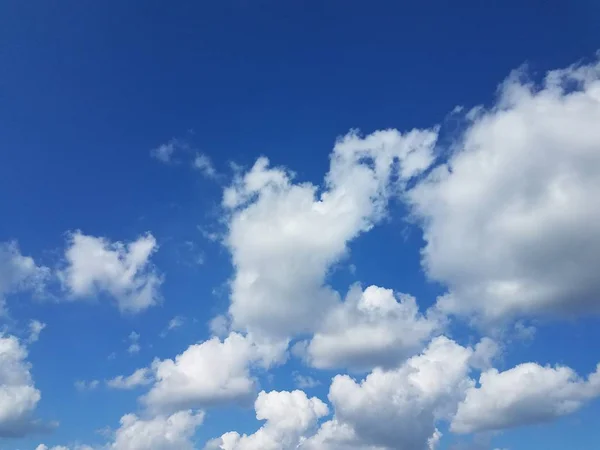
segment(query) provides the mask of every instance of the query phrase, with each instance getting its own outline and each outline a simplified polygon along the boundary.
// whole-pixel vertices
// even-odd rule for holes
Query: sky
[[[0,450],[14,450],[551,450],[596,448],[600,437],[600,327],[600,227],[600,29],[596,24],[600,8],[596,1],[448,2],[238,0],[162,2],[4,0],[0,8]]]

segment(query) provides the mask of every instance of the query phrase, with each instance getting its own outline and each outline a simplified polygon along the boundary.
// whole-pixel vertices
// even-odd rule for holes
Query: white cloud
[[[224,192],[223,205],[230,210],[229,229],[225,242],[232,254],[235,271],[229,312],[232,318],[234,328],[272,336],[285,337],[314,328],[318,318],[338,301],[338,295],[324,284],[328,269],[346,254],[348,242],[371,228],[385,213],[393,179],[398,175],[404,180],[419,173],[433,161],[432,150],[437,135],[435,131],[413,131],[403,135],[394,129],[376,132],[363,138],[353,132],[337,141],[331,156],[331,165],[322,187],[307,183],[294,183],[291,174],[281,168],[270,168],[267,158],[259,158],[251,170],[241,176]]]
[[[440,308],[448,312],[468,315],[474,313],[488,319],[553,313],[572,314],[600,311],[600,279],[596,269],[600,264],[600,198],[596,193],[600,182],[600,62],[588,65],[550,72],[541,87],[525,82],[523,73],[515,73],[503,83],[497,104],[488,109],[480,107],[470,115],[472,121],[450,155],[447,163],[440,166],[406,195],[414,213],[422,221],[426,245],[423,251],[423,265],[430,277],[447,285],[450,293],[439,300]]]
[[[57,446],[49,447],[43,444],[41,444],[37,446],[35,450],[95,450],[91,447],[86,445],[76,445],[72,447],[61,446],[61,445]]]
[[[178,146],[178,141],[175,139],[171,139],[169,142],[162,144],[155,148],[150,151],[150,155],[154,158],[163,163],[168,163],[172,162],[174,152],[175,152]]]
[[[208,156],[204,154],[198,153],[194,160],[193,166],[202,173],[205,177],[209,178],[213,178],[213,179],[217,177],[217,173],[213,165],[211,160]]]
[[[162,282],[162,278],[151,263],[150,258],[157,248],[156,240],[151,234],[147,234],[130,243],[113,242],[101,237],[88,236],[76,231],[70,235],[68,248],[65,253],[67,267],[59,272],[59,276],[73,298],[82,298],[94,296],[100,293],[107,293],[116,299],[119,309],[123,312],[136,313],[156,304],[160,301],[159,287]]]
[[[459,345],[445,337],[439,337],[434,339],[423,353],[408,360],[396,370],[374,369],[364,380],[358,382],[346,375],[338,375],[333,379],[328,396],[335,409],[334,423],[322,427],[326,431],[321,431],[306,445],[313,445],[314,441],[328,436],[332,449],[345,448],[338,441],[348,441],[352,436],[354,446],[371,446],[387,449],[427,450],[437,434],[436,421],[451,418],[457,405],[473,382],[468,376],[473,350]],[[335,435],[342,432],[342,436]]]
[[[35,261],[30,257],[22,255],[16,242],[12,241],[0,243],[0,315],[5,314],[5,304],[6,296],[12,293],[25,290],[28,290],[40,293],[44,290],[45,284],[51,273],[50,269],[46,267],[36,265]]]
[[[209,449],[238,450],[291,450],[299,448],[300,443],[305,439],[306,434],[316,427],[318,419],[328,414],[328,407],[316,397],[308,398],[304,392],[298,390],[290,392],[284,391],[260,392],[255,402],[256,418],[260,420],[266,420],[265,424],[252,435],[241,435],[236,432],[230,432],[210,442],[205,448]]]
[[[586,402],[600,395],[600,368],[586,380],[580,379],[573,370],[567,367],[544,367],[534,363],[524,363],[502,373],[495,369],[491,369],[481,374],[478,388],[474,386],[467,390],[466,398],[459,406],[451,426],[452,432],[467,433],[488,430],[496,430],[545,422],[576,411]]]
[[[35,388],[30,372],[31,365],[27,361],[27,350],[15,336],[0,334],[0,437],[9,437],[22,436],[44,427],[40,423],[33,419],[33,414],[41,397],[40,391]]]
[[[154,362],[152,368],[156,382],[150,391],[142,400],[150,410],[162,412],[188,408],[197,408],[220,403],[249,401],[256,389],[254,378],[250,375],[249,367],[252,362],[261,362],[265,365],[280,358],[286,347],[255,343],[249,338],[233,332],[222,341],[217,336],[198,344],[192,345],[173,360],[169,359]]]
[[[74,385],[77,390],[81,392],[95,390],[99,385],[99,381],[97,380],[92,380],[87,382],[83,380],[79,380],[75,381]]]
[[[108,429],[107,434],[111,441],[100,447],[93,447],[86,445],[60,446],[49,447],[43,444],[37,445],[36,450],[95,450],[149,450],[195,450],[193,437],[197,429],[202,423],[204,419],[204,412],[187,410],[178,412],[171,415],[160,415],[148,418],[141,418],[134,414],[128,414],[123,416],[120,421],[120,426],[114,433]]]
[[[136,332],[132,331],[128,338],[130,343],[129,348],[128,346],[127,352],[130,354],[138,354],[141,349],[139,342],[140,335]]]
[[[432,334],[441,327],[441,320],[433,316],[427,317],[421,314],[414,298],[405,294],[395,295],[392,290],[374,286],[367,287],[364,291],[357,284],[349,292],[344,303],[329,311],[323,324],[313,336],[306,349],[306,358],[311,365],[318,368],[348,367],[355,369],[370,369],[376,366],[390,367],[395,366],[403,359],[421,350]]]
[[[153,380],[152,374],[150,369],[145,368],[138,369],[132,374],[127,377],[120,375],[110,380],[107,380],[106,383],[108,387],[116,389],[132,389],[136,387],[151,384]]]
[[[182,326],[184,322],[184,318],[181,316],[176,316],[169,321],[167,328],[168,330],[172,330],[178,328]]]
[[[317,380],[310,376],[306,375],[302,375],[298,373],[294,373],[294,381],[296,386],[301,389],[306,389],[313,388],[320,385],[320,381]]]
[[[320,427],[317,433],[306,440],[298,447],[303,450],[388,450],[383,447],[370,445],[362,443],[353,428],[347,424],[339,422],[335,417],[334,419],[324,422]]]
[[[169,416],[158,416],[148,419],[143,419],[133,414],[122,416],[120,428],[116,431],[114,441],[107,447],[113,450],[194,450],[193,437],[198,426],[203,422],[204,412],[195,412],[187,410],[178,412]]]
[[[29,343],[37,342],[39,340],[39,336],[41,332],[46,326],[46,324],[41,322],[38,320],[31,320],[29,324],[29,331],[30,333],[28,338],[27,341]]]

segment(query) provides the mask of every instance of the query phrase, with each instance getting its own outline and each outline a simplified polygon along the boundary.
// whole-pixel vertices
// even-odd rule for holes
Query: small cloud
[[[139,353],[139,352],[141,349],[140,345],[137,343],[133,343],[127,348],[128,353],[133,354]]]
[[[100,381],[96,380],[92,380],[88,382],[81,380],[76,380],[74,384],[75,388],[80,392],[89,391],[95,390],[98,386]]]
[[[212,242],[218,242],[223,237],[218,232],[210,231],[206,230],[206,229],[199,225],[198,224],[198,229],[203,237],[204,238]]]
[[[529,326],[525,325],[521,320],[514,324],[514,329],[516,337],[521,340],[528,341],[532,340],[534,337],[537,329],[533,326]]]
[[[28,343],[32,343],[38,341],[41,332],[46,326],[46,324],[41,322],[37,320],[31,320],[29,324],[29,336],[27,340]]]
[[[169,329],[167,330],[172,330],[180,327],[183,325],[184,319],[182,316],[177,316],[170,320],[167,328]]]
[[[155,148],[150,151],[150,155],[155,159],[166,164],[173,162],[173,155],[178,145],[177,139],[171,139],[169,142],[162,144]]]
[[[171,319],[167,325],[166,329],[162,332],[161,332],[160,336],[164,338],[168,333],[169,332],[176,329],[181,327],[183,324],[185,320],[185,318],[181,316],[176,316]]]
[[[116,359],[116,352],[112,352],[112,353],[108,355],[107,359],[109,360],[113,360]]]
[[[153,381],[152,376],[150,369],[146,368],[142,368],[135,371],[132,375],[125,377],[121,375],[114,378],[106,381],[107,387],[115,389],[132,389],[136,387],[150,384]]]
[[[129,354],[134,354],[138,353],[141,349],[141,347],[139,343],[140,334],[134,331],[133,330],[129,336],[129,338],[130,344],[127,350]]]
[[[207,178],[214,179],[218,177],[218,175],[212,163],[210,158],[205,154],[197,153],[193,163],[193,167],[198,170]]]
[[[229,331],[230,325],[230,319],[223,315],[218,315],[212,319],[209,323],[209,328],[212,334],[219,337],[223,337],[227,335]]]
[[[321,384],[320,381],[317,380],[309,376],[305,376],[297,373],[294,373],[294,380],[297,387],[301,389],[313,388]]]

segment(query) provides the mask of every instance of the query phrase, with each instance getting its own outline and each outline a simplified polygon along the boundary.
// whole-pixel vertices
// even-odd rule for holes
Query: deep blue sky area
[[[166,279],[161,289],[165,304],[138,315],[121,315],[108,298],[63,303],[57,298],[30,301],[28,292],[10,296],[11,326],[22,327],[30,319],[40,319],[48,326],[29,351],[33,377],[43,396],[37,414],[45,420],[59,420],[61,424],[51,435],[0,440],[0,449],[34,450],[41,441],[49,445],[102,442],[96,430],[109,426],[117,429],[119,417],[138,408],[139,391],[76,392],[74,381],[111,378],[150,364],[154,358],[171,358],[209,335],[207,321],[228,310],[228,283],[232,278],[231,256],[221,244],[202,237],[202,231],[224,232],[220,208],[222,190],[232,176],[231,162],[249,168],[261,154],[296,173],[296,179],[322,185],[335,139],[354,128],[366,133],[394,127],[401,131],[441,125],[442,134],[454,132],[453,108],[492,104],[502,80],[525,63],[530,77],[539,80],[547,71],[594,59],[600,46],[600,3],[594,0],[458,1],[254,0],[182,1],[1,0],[0,4],[0,242],[17,240],[22,253],[47,266],[66,264],[61,259],[67,233],[76,231],[117,241],[130,241],[150,231],[161,247],[152,259]],[[344,295],[351,283],[375,284],[414,294],[424,310],[446,289],[428,278],[419,265],[423,243],[420,229],[403,220],[403,207],[396,203],[375,234],[366,234],[350,244],[350,255],[330,271],[328,280]],[[503,370],[526,360],[566,364],[587,375],[599,360],[597,322],[574,319],[565,326],[539,320],[535,341],[515,344],[497,366]],[[594,404],[558,422],[484,437],[484,449],[528,450],[533,448],[591,450],[600,437],[595,425],[600,409]],[[200,444],[231,429],[251,433],[257,428],[253,410],[227,406],[210,413],[197,435]],[[222,179],[210,180],[191,169],[180,153],[172,164],[160,164],[149,152],[172,139],[208,156]],[[261,379],[264,388],[294,389],[291,373],[307,369],[294,359]],[[456,437],[450,436],[440,444],[442,450],[469,448],[471,437]],[[483,334],[462,323],[451,328],[467,342]],[[128,337],[133,329],[140,333],[141,353],[127,355]],[[322,383],[310,392],[325,400],[333,371],[320,375]],[[160,338],[170,318],[180,315],[187,319],[181,328]],[[56,279],[50,289],[60,292]]]

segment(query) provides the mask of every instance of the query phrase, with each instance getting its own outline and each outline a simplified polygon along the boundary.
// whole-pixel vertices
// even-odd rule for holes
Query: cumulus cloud
[[[225,242],[231,252],[235,269],[232,285],[230,312],[234,328],[281,337],[313,329],[319,317],[336,303],[338,296],[332,289],[323,285],[329,268],[346,254],[348,242],[373,227],[385,213],[387,203],[392,191],[392,180],[406,180],[426,169],[433,159],[433,148],[437,135],[436,130],[416,131],[402,134],[395,130],[384,130],[364,137],[351,133],[338,140],[331,155],[331,164],[322,187],[307,183],[294,183],[292,174],[282,168],[270,167],[267,158],[259,158],[251,170],[238,176],[232,185],[225,190],[222,203],[229,211],[229,230]]]
[[[6,314],[5,307],[6,296],[15,292],[27,290],[36,292],[40,292],[44,290],[45,284],[50,276],[51,272],[49,268],[42,266],[38,266],[31,257],[22,255],[16,242],[12,241],[0,243],[0,315]]]
[[[407,193],[406,197],[414,214],[422,223],[426,245],[423,251],[423,265],[430,277],[447,285],[450,291],[438,303],[443,311],[459,314],[476,314],[484,319],[492,320],[520,315],[573,314],[600,311],[600,280],[596,269],[600,263],[600,197],[596,194],[600,179],[600,62],[596,63],[549,72],[540,87],[527,81],[523,72],[515,72],[502,84],[496,104],[489,108],[478,107],[468,115],[471,121],[444,164],[439,166]]]
[[[132,389],[141,386],[147,385],[152,383],[153,379],[151,370],[147,368],[142,368],[137,370],[132,374],[128,376],[124,376],[120,375],[112,379],[106,381],[107,386],[111,388],[118,389]]]
[[[121,312],[136,313],[156,304],[160,301],[159,287],[162,282],[162,278],[150,261],[150,257],[157,249],[157,244],[155,239],[151,234],[147,234],[130,243],[112,242],[105,238],[85,235],[78,230],[69,236],[69,245],[65,253],[67,266],[59,272],[59,276],[73,299],[90,297],[103,293],[110,294],[116,301]]]
[[[19,437],[39,430],[46,427],[32,417],[41,396],[41,393],[34,385],[30,370],[31,366],[27,359],[27,350],[15,336],[0,334],[0,437]]]
[[[290,450],[297,449],[304,440],[307,434],[316,426],[318,419],[328,414],[328,407],[316,397],[308,398],[304,392],[298,390],[290,392],[284,391],[260,392],[255,402],[256,418],[267,422],[252,435],[241,435],[236,432],[229,432],[207,444],[206,449],[241,450]]]
[[[62,445],[49,447],[45,444],[41,444],[37,446],[35,450],[95,450],[91,447],[86,445],[77,445],[70,447],[64,446],[60,446]]]
[[[491,369],[481,374],[479,385],[470,387],[463,402],[459,406],[451,425],[452,432],[466,433],[489,430],[496,430],[545,422],[575,411],[588,401],[600,395],[600,366],[587,380],[583,380],[569,367],[546,367],[533,363],[525,363],[503,372]]]
[[[434,339],[423,353],[408,360],[397,369],[387,370],[376,368],[365,378],[359,382],[346,375],[338,375],[333,379],[329,393],[329,398],[335,409],[336,430],[341,430],[345,435],[349,435],[350,430],[356,435],[357,444],[374,446],[389,449],[404,449],[425,450],[429,448],[430,441],[436,434],[436,422],[443,419],[447,420],[452,416],[458,403],[464,396],[467,389],[473,385],[473,381],[468,377],[473,350],[464,347],[443,336]]]
[[[350,290],[344,303],[330,310],[323,324],[313,336],[306,349],[306,358],[311,365],[318,368],[327,368],[344,367],[369,370],[375,366],[392,367],[407,357],[421,350],[434,332],[442,326],[440,318],[433,315],[429,317],[420,314],[415,298],[405,294],[395,295],[392,290],[374,286],[367,287],[364,291],[357,285]]]
[[[151,411],[172,411],[188,408],[198,408],[225,402],[248,402],[256,391],[255,380],[251,375],[249,367],[251,363],[260,363],[266,365],[280,358],[287,345],[273,346],[254,342],[250,337],[236,333],[232,333],[222,341],[217,336],[198,344],[192,345],[174,359],[156,360],[151,367],[156,381],[147,395],[142,399]]]
[[[108,434],[112,435],[109,442],[95,449],[112,450],[195,450],[193,438],[198,427],[204,422],[204,412],[187,410],[168,415],[160,415],[149,418],[141,418],[134,414],[124,415],[120,420],[120,426],[115,432],[109,431]],[[35,450],[94,450],[94,447],[86,445],[62,446],[49,447],[41,443]]]
[[[194,444],[192,439],[198,426],[202,424],[204,417],[204,413],[200,411],[195,412],[187,409],[170,415],[161,415],[148,419],[143,419],[133,414],[126,415],[121,418],[120,427],[115,434],[114,441],[107,447],[113,450],[194,450]]]

